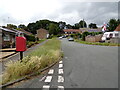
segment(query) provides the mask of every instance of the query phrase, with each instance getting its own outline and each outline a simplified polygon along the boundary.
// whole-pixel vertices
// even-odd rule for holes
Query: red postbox
[[[16,37],[16,51],[22,52],[26,50],[26,38],[24,37]]]

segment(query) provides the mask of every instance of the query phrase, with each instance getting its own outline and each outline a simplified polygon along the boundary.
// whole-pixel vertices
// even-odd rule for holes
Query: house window
[[[5,34],[3,38],[5,42],[6,41],[10,41],[10,35],[6,34]]]
[[[117,34],[116,32],[115,36],[119,36],[118,32]]]

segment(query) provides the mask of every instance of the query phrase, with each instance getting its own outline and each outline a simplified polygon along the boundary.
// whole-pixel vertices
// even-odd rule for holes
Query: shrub
[[[27,41],[33,41],[33,43],[36,39],[34,35],[28,35],[30,36],[26,35],[25,38],[26,36]]]
[[[83,32],[82,35],[82,40],[85,41],[85,37],[90,34],[88,33],[90,32]]]

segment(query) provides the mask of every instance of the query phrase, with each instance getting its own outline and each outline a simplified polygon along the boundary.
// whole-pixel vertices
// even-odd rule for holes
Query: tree
[[[64,22],[60,21],[59,23],[59,27],[62,31],[65,27],[66,25],[66,22]]]
[[[89,33],[89,32],[86,31],[82,33],[82,40],[85,41],[85,37],[90,34]]]
[[[50,23],[49,28],[48,26],[49,30],[49,34],[51,35],[54,34],[52,35],[57,35],[60,31],[60,29],[58,25],[53,23]]]
[[[29,23],[27,26],[29,32],[34,33],[32,34],[36,34],[36,30],[37,30],[35,25],[37,24],[34,23]]]
[[[74,27],[72,25],[68,24],[66,26],[67,29],[72,29]]]
[[[24,24],[21,24],[17,27],[21,29],[27,30],[27,28]]]
[[[74,29],[79,29],[80,28],[80,24],[79,23],[75,23],[77,24],[74,24]]]
[[[87,25],[85,21],[83,20],[82,20],[79,22],[80,28],[87,28]]]
[[[12,29],[17,29],[17,26],[12,24],[7,24],[7,28]]]
[[[110,31],[114,31],[116,28],[120,23],[120,19],[116,20],[117,19],[110,19],[107,25],[108,25],[107,29]]]
[[[97,25],[94,23],[90,23],[89,26],[89,28],[97,28]]]

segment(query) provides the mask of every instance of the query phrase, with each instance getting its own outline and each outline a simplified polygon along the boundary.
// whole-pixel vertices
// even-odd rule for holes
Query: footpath
[[[8,57],[17,53],[16,50],[16,48],[8,48],[4,49],[0,49],[0,59],[3,59]]]

